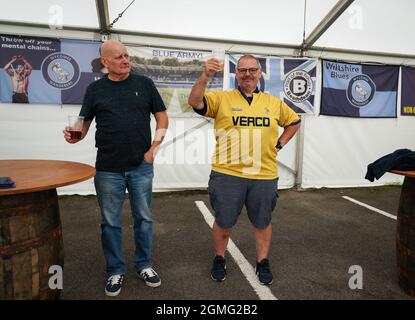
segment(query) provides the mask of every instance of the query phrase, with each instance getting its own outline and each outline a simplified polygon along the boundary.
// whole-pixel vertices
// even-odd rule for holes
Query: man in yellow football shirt
[[[236,79],[238,83],[238,89],[227,91],[205,92],[206,86],[215,73],[221,71],[222,67],[217,59],[210,59],[206,62],[204,71],[191,90],[188,101],[197,113],[215,119],[216,150],[213,159],[208,188],[211,205],[215,212],[215,221],[212,231],[216,254],[211,272],[212,280],[223,281],[226,277],[225,252],[231,232],[244,205],[254,229],[256,245],[256,264],[255,271],[260,282],[265,285],[272,284],[273,278],[268,259],[272,235],[271,217],[277,201],[277,192],[278,174],[276,157],[278,151],[294,136],[300,125],[300,120],[297,114],[278,98],[259,91],[257,85],[262,74],[259,60],[251,55],[244,55],[239,60],[236,67]],[[278,127],[285,128],[278,140]]]

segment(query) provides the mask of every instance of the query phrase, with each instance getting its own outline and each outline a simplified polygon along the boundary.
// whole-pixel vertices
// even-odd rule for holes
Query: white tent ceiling
[[[131,5],[113,26],[112,31],[119,34],[143,34],[235,42],[241,42],[300,48],[305,34],[306,39],[333,8],[346,2],[346,9],[318,39],[311,48],[318,50],[340,49],[347,52],[351,50],[373,53],[382,53],[415,57],[415,37],[411,28],[412,14],[415,10],[415,2],[411,0],[398,0],[394,1],[382,0],[263,0],[254,1],[248,0],[212,0],[208,1],[194,0],[184,0],[170,1],[156,0],[148,1],[136,0],[131,4],[132,0],[14,0],[11,6],[9,0],[0,0],[0,24],[16,24],[48,27],[61,13],[63,29],[79,29],[100,33],[99,3],[108,10],[104,25],[108,26],[127,6]]]

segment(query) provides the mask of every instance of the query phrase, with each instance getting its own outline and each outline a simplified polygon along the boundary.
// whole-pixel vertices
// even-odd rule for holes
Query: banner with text
[[[52,38],[29,37],[23,36],[0,35],[0,101],[4,103],[28,103],[51,104],[82,104],[84,93],[89,84],[103,75],[103,67],[100,61],[99,49],[101,42],[76,40],[63,40]]]
[[[399,67],[395,66],[373,65],[341,63],[326,60],[322,60],[322,65],[323,81],[322,85],[321,114],[325,115],[367,118],[396,118],[397,94]]]
[[[187,103],[191,88],[200,76],[204,69],[204,62],[211,57],[211,52],[180,50],[146,47],[136,47],[130,46],[128,49],[131,56],[132,66],[132,71],[148,77],[152,79],[161,95],[170,116],[181,117],[193,117],[198,116]],[[207,90],[222,90],[223,86],[223,72],[215,74],[208,84]]]
[[[401,70],[402,70],[401,93],[401,115],[406,115],[415,116],[415,68],[403,66]]]
[[[268,57],[258,57],[262,71],[262,76],[258,84],[259,90],[273,95],[278,97],[293,109],[295,112],[303,114],[314,114],[314,106],[316,75],[316,65],[317,63],[315,59],[303,59]],[[232,90],[238,86],[235,76],[236,66],[237,62],[241,55],[229,55],[229,86]]]

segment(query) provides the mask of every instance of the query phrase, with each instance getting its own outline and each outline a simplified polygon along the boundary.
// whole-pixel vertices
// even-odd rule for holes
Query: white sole
[[[155,284],[154,283],[146,282],[144,279],[145,284],[148,286],[153,288],[158,287],[161,285],[161,280],[160,282]]]
[[[146,285],[153,288],[158,287],[161,285],[161,281],[157,283],[155,283],[147,282],[141,275],[137,273],[137,274],[139,278],[140,279],[144,281]]]
[[[119,295],[121,291],[121,289],[117,290],[119,291],[113,292],[109,292],[106,290],[105,289],[105,294],[110,297],[114,297]]]

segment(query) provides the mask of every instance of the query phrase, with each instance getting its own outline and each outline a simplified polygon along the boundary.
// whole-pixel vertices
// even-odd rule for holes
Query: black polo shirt
[[[96,145],[98,149],[96,163],[96,170],[103,171],[121,172],[133,170],[142,162],[145,152],[147,152],[151,145],[150,113],[154,113],[167,110],[152,80],[140,75],[130,74],[128,78],[122,81],[112,81],[106,76],[92,83],[88,86],[80,113],[87,121],[95,118],[96,124]]]

